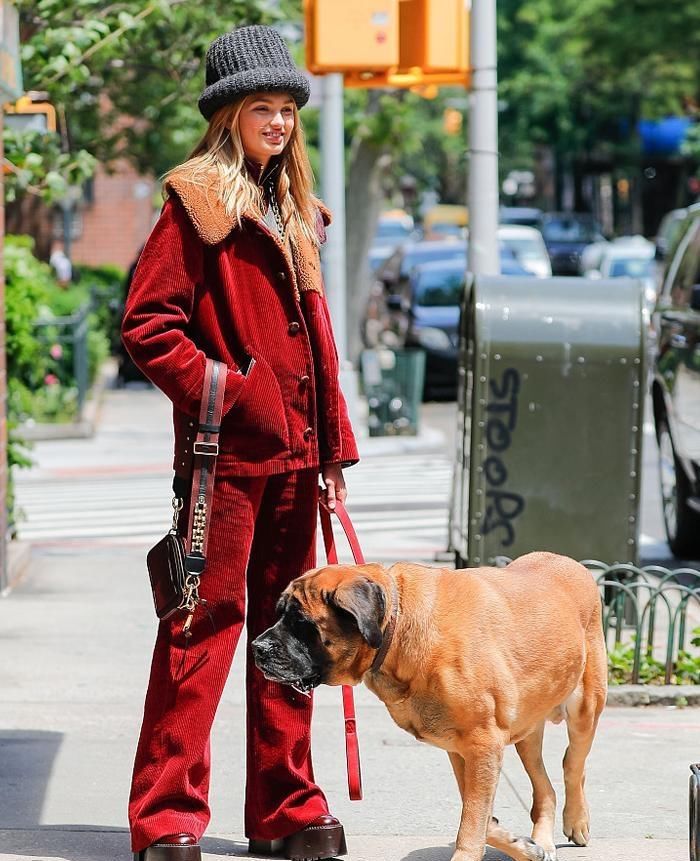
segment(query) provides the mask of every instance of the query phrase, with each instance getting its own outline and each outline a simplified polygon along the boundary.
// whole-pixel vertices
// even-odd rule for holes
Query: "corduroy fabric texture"
[[[209,46],[206,57],[206,86],[199,100],[199,109],[207,120],[220,108],[252,93],[276,91],[289,93],[300,109],[307,103],[310,95],[310,84],[294,63],[280,33],[264,25],[253,25],[236,29],[219,37]]]
[[[204,241],[197,227],[198,198],[190,201],[191,212],[175,194],[167,200],[139,260],[127,299],[122,329],[123,342],[137,365],[174,403],[175,451],[174,468],[180,475],[189,475],[195,417],[198,413],[207,356],[226,363],[228,367],[217,473],[221,475],[269,475],[298,469],[319,468],[324,463],[353,464],[359,457],[338,378],[338,359],[318,262],[307,262],[302,253],[294,258],[262,222],[248,218],[213,245]],[[299,296],[289,287],[302,280],[305,288]]]
[[[274,622],[277,598],[290,581],[315,565],[315,536],[319,479],[315,470],[306,470],[264,478],[221,478],[216,479],[206,570],[202,577],[200,593],[207,601],[212,620],[200,609],[196,614],[189,646],[185,649],[181,615],[159,624],[128,806],[133,851],[139,852],[165,834],[188,832],[200,839],[209,822],[210,731],[243,625],[247,590],[247,772],[245,802],[245,830],[248,838],[276,839],[298,831],[329,809],[325,797],[314,781],[310,747],[311,699],[285,686],[266,680],[254,664],[249,643]]]

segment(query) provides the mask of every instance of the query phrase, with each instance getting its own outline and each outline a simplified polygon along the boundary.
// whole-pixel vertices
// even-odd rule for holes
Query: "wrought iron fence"
[[[78,419],[82,414],[82,410],[87,393],[89,384],[88,332],[89,326],[88,318],[91,311],[91,303],[87,302],[71,315],[36,320],[35,325],[38,339],[47,344],[58,342],[66,349],[65,360],[72,365],[72,372],[77,391],[77,401],[76,410]]]
[[[688,567],[672,570],[656,565],[639,567],[629,564],[608,565],[596,560],[586,560],[582,563],[594,574],[603,596],[602,620],[614,682],[615,658],[626,654],[629,658],[629,682],[636,683],[654,681],[670,684],[674,681],[700,682],[700,635],[693,630],[700,627],[700,571]],[[627,668],[619,666],[621,672]]]

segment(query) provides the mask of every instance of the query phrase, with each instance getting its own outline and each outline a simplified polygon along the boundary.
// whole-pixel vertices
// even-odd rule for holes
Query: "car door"
[[[657,367],[665,386],[671,406],[671,430],[677,454],[686,460],[700,461],[700,311],[691,308],[692,289],[700,283],[700,218],[690,228],[687,240],[679,249],[680,259],[672,279],[667,282],[662,299],[660,322],[659,353]]]

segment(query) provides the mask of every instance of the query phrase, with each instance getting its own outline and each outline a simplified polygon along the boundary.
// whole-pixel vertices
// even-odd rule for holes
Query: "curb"
[[[632,707],[655,706],[700,707],[700,685],[619,685],[608,688],[607,707]]]
[[[18,432],[25,440],[33,442],[38,441],[91,438],[94,434],[105,389],[111,388],[117,373],[117,367],[116,362],[112,357],[104,362],[86,399],[83,409],[83,417],[79,422],[65,423],[25,423],[19,426]]]
[[[416,436],[403,435],[370,437],[365,435],[357,439],[358,450],[361,458],[391,455],[399,455],[411,453],[438,453],[445,454],[445,436],[442,431],[436,428],[426,427]]]

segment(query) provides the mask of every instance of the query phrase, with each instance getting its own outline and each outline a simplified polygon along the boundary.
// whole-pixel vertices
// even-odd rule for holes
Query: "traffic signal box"
[[[348,0],[305,0],[306,42],[306,63],[310,71],[316,74],[343,73],[346,87],[399,87],[422,88],[442,84],[468,85],[470,77],[468,47],[469,14],[467,0]]]

